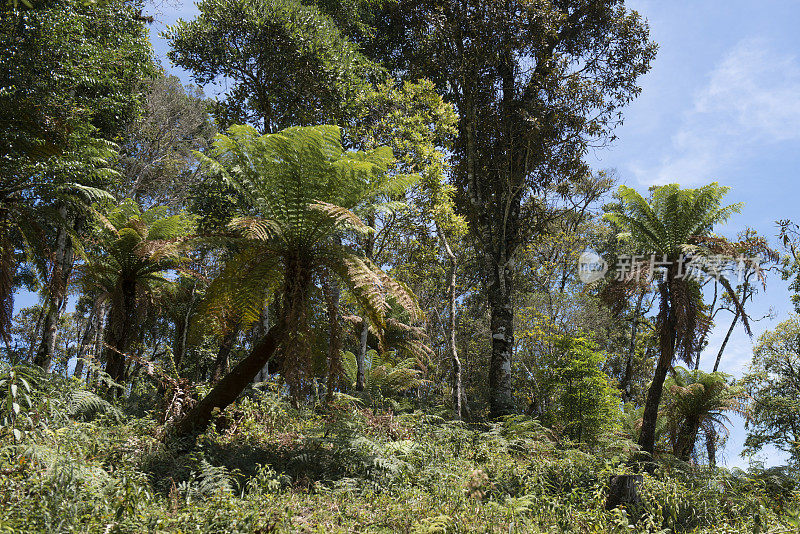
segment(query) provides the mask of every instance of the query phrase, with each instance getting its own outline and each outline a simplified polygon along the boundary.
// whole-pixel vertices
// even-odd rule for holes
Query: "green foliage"
[[[183,213],[170,216],[167,207],[157,207],[144,211],[129,198],[111,209],[101,225],[97,225],[96,230],[98,242],[87,263],[79,271],[79,280],[84,290],[97,295],[99,300],[109,303],[108,326],[105,333],[107,371],[113,380],[120,381],[124,380],[124,355],[134,343],[140,339],[142,323],[154,312],[158,302],[166,296],[174,283],[166,276],[167,271],[180,268],[187,260],[183,253],[190,243],[190,235],[194,228],[194,218]]]
[[[31,10],[3,9],[0,30],[3,43],[14,43],[14,46],[4,46],[0,55],[0,86],[4,88],[0,96],[0,152],[0,167],[3,177],[15,174],[20,162],[43,161],[66,150],[80,150],[94,139],[112,140],[122,127],[136,114],[139,104],[136,84],[153,71],[153,62],[145,28],[133,4],[120,0],[111,0],[95,4],[78,0],[59,0],[40,4]]]
[[[388,176],[385,171],[392,160],[391,150],[384,146],[366,151],[346,151],[342,148],[340,128],[332,126],[298,127],[262,136],[249,126],[234,126],[224,135],[217,136],[211,156],[198,155],[210,171],[220,176],[242,196],[245,213],[231,221],[229,227],[237,236],[230,242],[237,250],[210,287],[206,306],[207,314],[220,320],[233,314],[246,325],[258,319],[265,303],[277,298],[287,325],[288,338],[282,346],[285,376],[296,392],[310,371],[310,348],[307,310],[313,280],[329,286],[331,280],[337,280],[366,312],[382,337],[390,298],[403,308],[413,321],[419,316],[416,301],[409,291],[374,264],[343,244],[343,240],[374,231],[356,216],[353,211],[371,206],[384,195],[397,195],[408,187],[408,176]]]
[[[499,529],[526,532],[752,532],[754,528],[789,529],[798,505],[797,482],[792,473],[778,470],[733,471],[692,468],[685,464],[667,465],[644,477],[641,508],[605,511],[605,494],[609,475],[626,472],[632,449],[616,440],[599,439],[595,455],[556,445],[552,433],[530,418],[517,416],[474,427],[418,411],[400,416],[348,406],[327,414],[291,408],[287,398],[271,392],[252,391],[222,414],[228,425],[210,429],[195,442],[167,446],[152,439],[153,421],[130,419],[79,422],[68,417],[51,419],[47,431],[32,433],[23,445],[0,446],[0,494],[8,499],[0,510],[0,523],[8,530],[34,532],[169,532],[250,532],[260,529],[283,532],[300,530],[458,532]],[[75,387],[67,383],[46,390],[54,406],[67,406]]]
[[[539,373],[543,389],[548,392],[546,399],[542,399],[545,408],[542,417],[543,422],[573,441],[594,444],[600,436],[612,430],[619,413],[619,400],[617,392],[611,385],[607,376],[601,369],[608,355],[597,350],[595,343],[581,337],[575,338],[564,336],[553,339],[556,357],[552,366]]]
[[[683,189],[677,184],[652,187],[648,200],[631,188],[620,186],[617,195],[619,203],[609,206],[604,217],[621,230],[617,237],[624,241],[629,239],[639,257],[627,272],[618,273],[618,280],[607,288],[607,299],[613,301],[624,297],[631,288],[639,286],[641,277],[647,277],[647,283],[655,280],[660,301],[656,324],[660,353],[645,403],[640,440],[643,450],[649,454],[654,452],[656,426],[665,378],[676,357],[692,365],[699,350],[698,341],[704,339],[712,322],[705,312],[702,290],[698,281],[700,273],[713,277],[723,287],[725,295],[729,298],[748,333],[750,329],[746,314],[736,293],[717,262],[706,261],[712,255],[729,263],[739,251],[735,245],[713,233],[715,225],[725,222],[732,214],[741,210],[741,204],[722,207],[722,199],[729,189],[714,183],[695,189]],[[698,277],[688,276],[690,266]],[[681,456],[686,457],[685,447],[681,447]]]
[[[41,377],[41,373],[38,368],[26,365],[15,365],[7,368],[0,376],[0,435],[9,434],[15,442],[21,441],[25,435],[25,430],[34,426],[34,422],[31,418],[31,412],[34,408],[34,404],[31,398],[35,393],[34,389]]]
[[[746,450],[754,453],[770,443],[789,453],[794,465],[800,460],[800,395],[800,318],[794,314],[787,320],[782,322],[772,331],[764,332],[754,348],[753,358],[749,372],[742,380],[750,396],[747,425],[748,433],[745,443]]]
[[[741,211],[742,203],[723,207],[719,204],[730,188],[720,186],[716,182],[696,189],[681,189],[677,183],[653,188],[650,199],[645,199],[634,189],[621,185],[617,193],[621,203],[621,210],[606,214],[606,218],[623,230],[619,237],[634,240],[639,248],[638,253],[654,253],[675,256],[694,238],[710,235],[715,225],[723,223],[733,214]]]
[[[213,113],[218,124],[224,128],[237,124],[250,124],[257,127],[261,133],[275,132],[290,126],[299,126],[342,121],[359,92],[365,88],[365,78],[374,68],[338,30],[328,17],[317,9],[296,0],[208,0],[198,3],[199,15],[193,22],[180,20],[164,34],[173,47],[168,55],[173,63],[191,72],[196,82],[203,85],[224,80],[230,85],[226,98],[214,106]]]
[[[107,416],[111,421],[118,422],[122,417],[122,413],[118,408],[96,394],[88,390],[80,389],[76,389],[70,393],[67,399],[66,414],[73,419],[83,421],[91,421],[101,415]]]
[[[389,354],[382,356],[376,350],[369,350],[365,359],[365,385],[364,392],[371,406],[382,407],[390,400],[397,401],[400,396],[421,387],[425,382],[421,377],[421,373],[414,358],[408,358],[398,361]],[[355,387],[357,370],[356,357],[351,351],[344,351],[342,360],[343,368],[350,387]]]
[[[731,422],[725,412],[743,413],[743,387],[730,385],[728,375],[719,372],[707,373],[701,370],[689,371],[681,367],[675,367],[675,374],[667,379],[664,384],[665,392],[664,404],[661,411],[667,422],[667,426],[674,453],[680,458],[687,461],[694,450],[698,432],[702,428],[707,434],[718,429],[727,432],[725,424]]]

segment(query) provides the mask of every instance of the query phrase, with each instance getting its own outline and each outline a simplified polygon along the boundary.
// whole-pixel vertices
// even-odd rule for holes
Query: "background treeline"
[[[450,502],[451,511],[428,504],[424,521],[407,508],[389,506],[385,528],[460,530],[472,523],[452,510],[468,510],[481,525],[558,525],[563,531],[594,526],[688,529],[728,523],[753,529],[790,520],[795,485],[791,469],[732,474],[714,469],[734,412],[749,418],[748,450],[776,444],[798,461],[798,327],[794,317],[758,341],[751,374],[736,383],[725,373],[725,349],[735,327],[751,331],[749,305],[765,287],[767,269],[796,277],[796,226],[781,221],[782,255],[752,230],[726,240],[720,230],[741,207],[724,203],[727,189],[715,183],[692,190],[669,184],[640,194],[587,164],[587,155],[610,142],[656,53],[646,21],[619,1],[533,2],[202,0],[197,18],[168,27],[169,61],[189,72],[197,86],[186,86],[161,68],[147,39],[148,11],[138,2],[57,0],[5,4],[0,25],[0,335],[3,455],[2,502],[18,501],[2,518],[12,529],[29,520],[44,530],[95,528],[171,528],[163,513],[187,514],[213,531],[209,509],[246,529],[297,528],[291,511],[247,515],[261,494],[325,496],[343,504],[349,494],[390,496],[418,490],[422,502]],[[607,474],[647,472],[642,498],[622,509],[602,510]],[[635,255],[629,271],[584,284],[577,263],[588,248],[613,264]],[[57,485],[92,494],[76,516]],[[697,493],[710,475],[737,494],[729,503],[713,490]],[[22,288],[39,294],[39,303],[13,313],[14,297]],[[712,327],[728,331],[718,354],[703,353]],[[701,355],[713,361],[713,372],[700,371]],[[238,494],[225,513],[219,496]],[[432,481],[444,473],[457,482],[438,486]],[[679,269],[684,258],[692,264],[691,278]],[[123,458],[120,476],[108,470]]]

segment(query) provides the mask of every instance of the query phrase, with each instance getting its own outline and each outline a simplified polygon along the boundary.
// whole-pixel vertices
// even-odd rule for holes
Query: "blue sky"
[[[643,93],[626,111],[625,124],[617,130],[619,139],[611,146],[590,154],[590,160],[597,169],[615,169],[621,182],[644,191],[650,185],[677,182],[687,187],[716,181],[731,187],[730,202],[744,202],[744,210],[719,232],[731,238],[748,225],[774,241],[777,219],[788,218],[800,221],[800,195],[794,187],[800,167],[800,35],[796,28],[800,6],[796,1],[669,0],[632,0],[627,3],[650,21],[652,36],[660,47],[652,71],[642,79]],[[751,310],[754,317],[773,312],[776,317],[753,324],[755,336],[786,318],[791,311],[786,283],[773,277],[768,280],[766,291],[757,296]],[[190,19],[197,13],[194,4],[174,0],[155,10],[158,21],[151,30],[155,50],[167,70],[189,83],[186,73],[171,66],[166,58],[167,45],[156,34],[179,17]],[[720,366],[722,370],[739,377],[749,364],[753,341],[738,326]],[[744,436],[743,422],[736,417],[724,457],[728,466],[746,466],[748,462],[739,456]],[[712,335],[702,367],[710,366],[728,326],[726,316]],[[768,465],[783,463],[785,456],[770,448],[757,456]],[[20,295],[17,305],[31,305],[31,295]]]

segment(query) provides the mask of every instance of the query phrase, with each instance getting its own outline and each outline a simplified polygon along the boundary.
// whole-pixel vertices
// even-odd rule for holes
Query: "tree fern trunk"
[[[671,301],[672,269],[667,274],[668,280],[659,284],[659,288],[661,303],[661,308],[659,320],[659,336],[660,354],[655,370],[653,379],[647,393],[639,442],[641,449],[652,456],[654,452],[655,442],[655,434],[659,407],[663,391],[663,387],[666,377],[674,358],[676,341],[676,328],[673,305]]]
[[[210,392],[193,407],[174,427],[175,435],[179,437],[188,435],[194,432],[202,432],[210,423],[214,409],[223,410],[234,401],[250,383],[255,376],[271,358],[283,337],[284,329],[283,322],[271,328],[256,344],[250,354],[245,358],[230,372],[223,377]]]
[[[688,462],[694,449],[700,423],[696,418],[689,418],[680,425],[675,447],[673,451],[678,458],[684,461]]]
[[[709,466],[712,467],[716,467],[716,458],[717,436],[716,431],[713,424],[709,424],[706,428],[706,450],[707,450]]]
[[[109,313],[105,345],[106,372],[114,382],[122,383],[125,378],[125,354],[132,346],[137,325],[136,298],[136,283],[128,280],[123,280],[121,290],[121,302],[115,303],[113,301]]]
[[[262,312],[261,319],[257,326],[260,337],[264,335],[270,330],[270,309],[269,305],[265,305]],[[268,378],[270,374],[269,364],[265,364],[253,380],[254,383],[262,382]]]
[[[222,340],[214,364],[211,375],[211,382],[216,384],[227,371],[229,363],[229,357],[235,341],[239,332],[239,328],[238,326],[225,335]]]

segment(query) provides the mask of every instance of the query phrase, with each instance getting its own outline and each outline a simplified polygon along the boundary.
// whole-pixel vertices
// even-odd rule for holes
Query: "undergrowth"
[[[0,532],[228,532],[398,532],[421,533],[491,532],[574,533],[637,532],[799,532],[797,480],[785,469],[742,471],[704,468],[664,459],[652,475],[644,475],[641,505],[633,509],[604,509],[610,476],[630,472],[635,446],[623,438],[610,435],[593,448],[560,441],[534,420],[516,416],[494,423],[469,424],[450,421],[420,410],[399,414],[365,408],[352,398],[342,396],[328,409],[294,409],[274,391],[253,390],[219,416],[209,431],[189,441],[158,441],[157,416],[135,417],[88,391],[78,382],[48,380],[43,390],[32,386],[30,406],[14,423],[25,434],[19,440],[4,426],[0,454]]]

